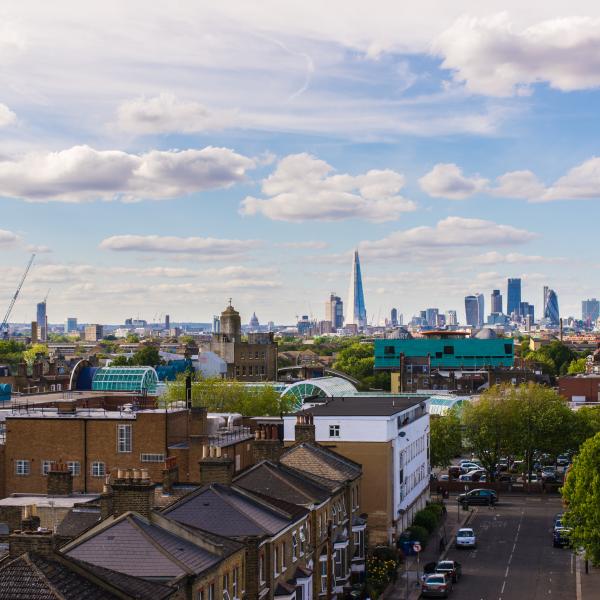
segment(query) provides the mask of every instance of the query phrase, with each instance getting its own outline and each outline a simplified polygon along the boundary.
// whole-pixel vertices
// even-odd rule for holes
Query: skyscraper
[[[65,334],[73,333],[77,333],[78,331],[78,323],[77,318],[69,317],[66,319],[65,328]]]
[[[164,329],[169,330],[170,328],[170,315],[168,314],[165,315],[165,320]]]
[[[469,295],[465,297],[465,308],[466,324],[473,327],[477,327],[479,320],[479,307],[478,298],[474,295]]]
[[[558,326],[560,320],[558,299],[556,292],[552,289],[545,287],[544,290],[545,303],[544,308],[544,319],[546,319],[551,326]]]
[[[458,325],[457,312],[454,310],[448,310],[446,313],[446,324],[449,326],[454,326]]]
[[[396,308],[392,308],[391,310],[390,319],[390,323],[392,327],[396,327],[398,324],[398,313]]]
[[[346,325],[353,324],[360,328],[364,328],[367,324],[367,318],[365,305],[361,271],[358,250],[355,250],[353,260],[350,284],[348,305],[347,306]]]
[[[503,312],[502,309],[503,299],[500,290],[494,289],[491,295],[491,310],[490,308],[492,314],[499,314]]]
[[[482,327],[485,321],[485,317],[484,294],[478,293],[474,296],[476,296],[478,304],[478,324],[477,322],[478,327]]]
[[[330,297],[325,304],[325,320],[331,322],[332,329],[335,331],[338,329],[343,327],[344,318],[343,311],[343,303],[340,297],[335,294],[335,292],[331,292]]]
[[[430,308],[426,309],[426,318],[427,324],[431,327],[437,327],[438,323],[438,316],[439,312],[438,308]]]
[[[507,286],[507,313],[510,317],[513,313],[518,314],[521,301],[521,278],[509,278]]]
[[[591,324],[595,322],[600,316],[600,302],[595,298],[582,301],[582,320],[587,322]]]
[[[42,342],[47,341],[47,321],[46,304],[45,300],[37,304],[36,319],[37,324],[38,328],[38,340]]]

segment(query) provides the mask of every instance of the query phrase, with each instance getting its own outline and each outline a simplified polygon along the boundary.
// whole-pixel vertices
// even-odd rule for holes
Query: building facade
[[[329,299],[325,304],[325,320],[331,322],[331,326],[334,331],[343,327],[344,321],[343,303],[340,297],[333,292],[332,292]]]
[[[85,326],[84,333],[85,341],[94,342],[100,341],[103,337],[103,326],[98,324],[91,324]]]
[[[364,328],[367,324],[367,316],[365,304],[360,261],[358,251],[356,249],[353,256],[353,261],[350,282],[348,304],[346,308],[347,313],[345,320],[345,326],[354,325],[359,329]]]
[[[510,316],[514,314],[518,314],[521,301],[521,278],[509,278],[507,281],[507,314]]]

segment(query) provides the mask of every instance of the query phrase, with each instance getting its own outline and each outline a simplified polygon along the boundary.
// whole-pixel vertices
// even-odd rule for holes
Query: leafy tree
[[[129,362],[128,358],[124,355],[119,355],[117,356],[111,360],[111,366],[128,366]]]
[[[292,411],[293,399],[289,398],[282,398],[278,392],[270,385],[255,385],[249,386],[239,382],[214,378],[205,379],[198,377],[192,383],[192,405],[197,406],[202,406],[213,412],[236,412],[246,416],[276,416]],[[165,398],[168,403],[185,400],[185,393],[184,376],[179,376],[176,381],[168,384]]]
[[[128,333],[126,337],[126,342],[131,344],[135,343],[139,343],[140,339],[138,335],[134,333]]]
[[[0,340],[0,363],[5,364],[15,365],[23,361],[23,354],[26,349],[26,344],[12,340]]]
[[[567,374],[570,375],[574,375],[587,372],[586,371],[587,358],[583,357],[571,361],[568,367]]]
[[[183,335],[179,337],[179,342],[186,345],[195,343],[193,336],[187,335]]]
[[[591,560],[594,565],[600,565],[600,475],[600,433],[589,439],[582,445],[578,454],[574,459],[572,467],[569,469],[562,492],[563,498],[568,507],[564,519],[566,525],[572,529],[571,540],[574,546],[583,548],[587,558]]]
[[[462,448],[462,441],[461,422],[456,409],[452,409],[446,416],[440,417],[432,415],[430,422],[430,459],[431,465],[444,468],[448,466],[454,457],[461,454]]]
[[[367,389],[374,388],[388,390],[390,389],[390,376],[389,372],[374,372],[374,348],[373,344],[366,344],[356,342],[351,345],[341,350],[337,355],[334,363],[333,368],[347,374],[360,382],[362,388]]]
[[[573,444],[570,449],[576,449],[589,438],[600,432],[600,407],[596,406],[585,406],[578,409],[574,414],[575,420],[572,434]]]
[[[30,348],[23,352],[23,359],[28,366],[30,367],[34,364],[36,359],[40,356],[48,356],[48,347],[43,344],[34,344]]]

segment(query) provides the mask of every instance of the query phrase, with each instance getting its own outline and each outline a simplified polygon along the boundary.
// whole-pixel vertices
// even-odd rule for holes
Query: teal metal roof
[[[105,367],[97,370],[93,376],[92,385],[92,390],[97,391],[129,391],[152,394],[155,394],[157,389],[158,377],[154,368],[150,367]]]
[[[340,377],[325,377],[304,380],[290,385],[283,391],[282,396],[292,395],[295,399],[294,410],[301,410],[305,398],[310,397],[317,397],[321,398],[330,397],[341,397],[355,394],[357,391],[356,387],[348,381]]]

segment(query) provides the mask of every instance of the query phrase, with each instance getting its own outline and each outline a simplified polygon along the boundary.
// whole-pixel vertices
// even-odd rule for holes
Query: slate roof
[[[297,412],[296,414],[308,413],[317,416],[358,416],[362,417],[375,416],[392,416],[414,406],[418,405],[427,399],[422,396],[408,396],[390,395],[380,396],[358,393],[355,395],[329,398],[325,403],[316,405]]]
[[[361,465],[319,444],[307,442],[302,442],[291,447],[284,452],[280,458],[280,462],[286,466],[314,477],[320,483],[333,487],[333,485],[355,479],[361,475],[362,471]]]
[[[166,517],[182,524],[228,537],[269,536],[276,534],[298,519],[286,511],[268,504],[265,500],[234,486],[227,486],[220,484],[211,484],[202,487],[183,498],[163,512]]]
[[[152,580],[172,580],[187,574],[200,574],[222,560],[220,556],[196,545],[172,533],[134,513],[125,514],[95,531],[88,532],[81,540],[76,540],[67,546],[64,551],[67,556],[122,573]]]
[[[100,510],[96,508],[74,508],[69,511],[57,528],[57,535],[64,537],[73,538],[77,537],[83,532],[100,522],[101,518]]]
[[[251,491],[299,505],[320,504],[329,498],[331,494],[330,489],[301,473],[282,464],[268,461],[263,461],[244,472],[234,480],[235,485]]]

